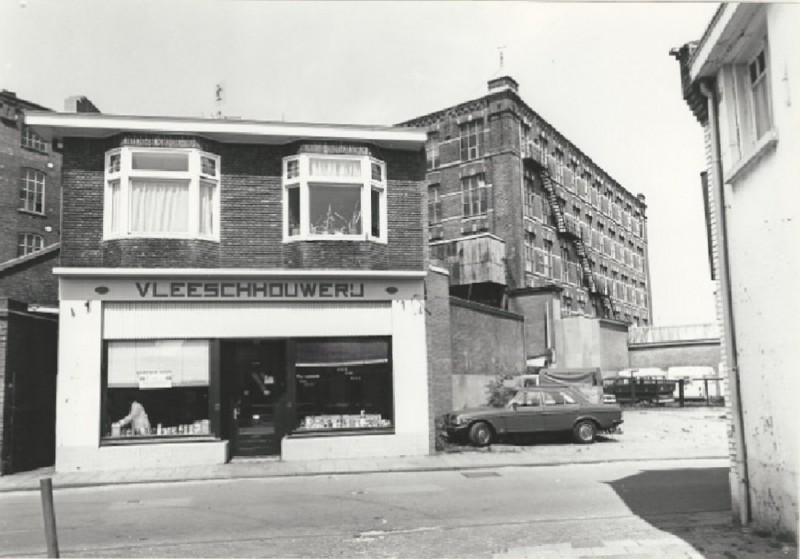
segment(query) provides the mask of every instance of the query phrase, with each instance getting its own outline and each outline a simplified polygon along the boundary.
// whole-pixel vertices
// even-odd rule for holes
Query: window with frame
[[[22,168],[20,178],[20,188],[19,192],[20,200],[20,205],[18,209],[39,214],[44,214],[44,210],[46,176],[43,172],[30,168]]]
[[[442,204],[440,196],[440,184],[431,184],[428,188],[428,210],[429,224],[439,223],[442,219]]]
[[[767,63],[766,46],[763,46],[758,53],[748,64],[749,89],[756,140],[760,139],[764,134],[772,128],[772,121],[770,101],[769,79]]]
[[[536,208],[537,201],[538,202],[533,180],[530,176],[527,175],[523,177],[523,215],[530,218],[537,217],[541,218],[541,208],[537,213]]]
[[[21,139],[21,145],[22,147],[42,152],[48,152],[48,143],[40,136],[34,132],[31,128],[24,126],[22,130]]]
[[[485,184],[484,179],[484,173],[473,175],[461,178],[462,217],[468,217],[486,214],[488,210],[488,189]]]
[[[426,149],[427,170],[431,170],[440,167],[440,153],[439,134],[435,132],[429,133],[425,149]]]
[[[296,388],[297,432],[336,430],[365,430],[390,428],[394,426],[393,385],[393,369],[390,337],[303,339],[296,342]]]
[[[44,249],[44,240],[42,236],[32,233],[23,233],[18,235],[17,250],[17,256],[20,257]]]
[[[195,149],[125,147],[108,151],[105,158],[105,176],[106,182],[104,224],[105,238],[147,237],[164,238],[199,238],[219,240],[219,204],[220,160],[218,156]]]
[[[543,243],[544,249],[542,253],[543,261],[543,269],[542,271],[543,275],[550,277],[552,273],[552,258],[553,242],[546,239]]]
[[[172,440],[193,437],[209,437],[214,435],[210,420],[212,403],[209,399],[210,361],[210,340],[115,340],[105,342],[106,355],[102,378],[101,443],[139,442],[146,439]]]
[[[284,240],[367,240],[386,242],[387,236],[386,193],[387,183],[385,162],[366,156],[317,154],[309,153],[284,158],[283,166],[284,202]]]
[[[524,237],[524,250],[525,268],[527,272],[533,271],[533,269],[535,258],[535,234],[525,230]]]
[[[483,124],[481,119],[476,119],[460,125],[460,155],[462,162],[480,157],[482,153],[482,126]]]

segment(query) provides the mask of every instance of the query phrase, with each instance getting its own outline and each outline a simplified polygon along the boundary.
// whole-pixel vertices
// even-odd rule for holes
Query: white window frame
[[[105,172],[104,195],[104,240],[131,238],[163,238],[220,240],[220,210],[221,172],[219,156],[194,148],[168,148],[122,147],[107,151],[104,158]],[[159,232],[147,233],[131,231],[131,181],[138,178],[189,181],[188,204],[188,232]],[[177,171],[136,170],[132,168],[133,153],[186,153],[188,160],[188,171]],[[215,182],[212,223],[213,232],[209,235],[200,232],[200,181]],[[121,223],[116,224],[112,223],[112,187],[115,183],[119,185]],[[202,172],[202,158],[210,158],[215,162],[214,175]],[[115,156],[119,156],[119,166],[111,169],[111,158]]]
[[[29,127],[23,126],[21,137],[21,146],[25,148],[45,153],[48,151],[48,143],[40,136]]]
[[[44,246],[44,239],[41,235],[34,233],[19,233],[17,241],[17,249],[18,257],[24,256],[43,250]],[[20,248],[22,248],[22,254],[20,254]]]
[[[312,241],[368,241],[385,244],[388,242],[387,187],[388,182],[385,162],[367,155],[344,155],[308,153],[285,157],[282,164],[282,196],[283,242]],[[361,209],[362,233],[353,235],[341,234],[312,234],[310,230],[310,196],[309,187],[318,185],[334,188],[338,186],[352,186],[357,185],[361,187]],[[311,176],[310,159],[326,159],[360,161],[360,177]],[[300,229],[298,234],[290,235],[289,226],[289,188],[299,188]],[[379,193],[379,236],[372,235],[372,206],[371,199],[373,190]],[[378,181],[372,177],[372,164],[378,164],[382,177]],[[298,174],[292,177],[288,176],[289,165],[295,161],[298,165]]]
[[[20,176],[20,205],[19,210],[39,215],[45,215],[46,211],[46,191],[47,175],[43,172],[31,167],[23,167]],[[36,210],[37,202],[41,202],[41,210]]]

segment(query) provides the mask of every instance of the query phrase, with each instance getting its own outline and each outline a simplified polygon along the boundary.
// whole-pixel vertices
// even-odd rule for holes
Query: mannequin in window
[[[129,414],[118,422],[120,427],[120,428],[130,424],[134,435],[147,435],[151,434],[151,426],[146,412],[143,406],[134,397],[130,401],[131,405]]]

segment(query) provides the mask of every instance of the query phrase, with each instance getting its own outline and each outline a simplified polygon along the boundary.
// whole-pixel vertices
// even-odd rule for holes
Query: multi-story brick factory
[[[450,272],[451,295],[513,310],[515,294],[534,291],[560,292],[560,314],[612,319],[637,325],[649,325],[652,319],[648,265],[646,207],[644,196],[632,194],[525,103],[519,95],[517,81],[505,75],[488,81],[488,95],[401,123],[427,129],[428,226],[431,257],[444,263]]]

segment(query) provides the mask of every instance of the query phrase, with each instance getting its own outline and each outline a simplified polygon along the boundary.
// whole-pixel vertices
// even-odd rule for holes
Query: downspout
[[[737,347],[735,333],[729,261],[729,250],[727,238],[727,224],[720,142],[719,119],[715,89],[711,80],[699,81],[700,91],[708,100],[709,122],[711,137],[713,179],[712,187],[717,217],[717,225],[718,259],[724,333],[727,342],[725,355],[728,369],[734,427],[735,461],[736,466],[739,500],[738,520],[743,525],[749,524],[751,517],[748,464],[746,443],[744,435],[744,419],[741,401],[741,385],[737,357]]]

